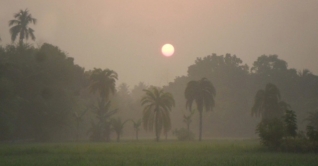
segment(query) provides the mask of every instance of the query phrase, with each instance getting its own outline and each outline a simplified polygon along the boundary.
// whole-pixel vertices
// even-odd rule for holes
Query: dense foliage
[[[76,107],[79,93],[84,84],[84,68],[74,64],[73,59],[69,57],[63,52],[56,47],[49,44],[44,44],[39,48],[35,48],[27,44],[22,45],[8,45],[0,50],[0,112],[1,140],[10,140],[31,139],[40,140],[59,139],[60,136],[68,133],[69,128],[71,121],[72,110]]]

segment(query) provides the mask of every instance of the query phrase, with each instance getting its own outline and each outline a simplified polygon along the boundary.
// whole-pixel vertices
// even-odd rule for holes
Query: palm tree
[[[37,24],[36,23],[36,19],[32,17],[32,16],[27,9],[21,11],[13,15],[15,19],[9,21],[9,26],[11,26],[10,30],[11,38],[12,42],[14,42],[19,33],[19,43],[22,44],[24,39],[27,39],[27,41],[30,35],[31,37],[32,38],[30,39],[35,40],[34,31],[33,29],[28,27],[29,23]]]
[[[123,128],[126,122],[130,121],[128,120],[127,120],[123,122],[122,122],[121,118],[118,117],[117,119],[113,119],[115,118],[111,119],[110,123],[111,121],[112,130],[114,130],[116,132],[117,136],[117,142],[121,141],[120,140],[120,137],[123,131]]]
[[[91,108],[96,115],[97,121],[97,123],[96,124],[93,120],[92,123],[91,128],[88,133],[91,133],[91,140],[96,141],[101,141],[105,139],[106,137],[106,141],[109,141],[110,139],[110,130],[111,124],[110,119],[113,115],[117,113],[117,109],[113,110],[112,111],[110,107],[111,103],[109,100],[105,105],[98,104],[100,105],[97,107],[93,105],[92,104],[92,108]]]
[[[265,90],[259,90],[256,94],[255,98],[254,99],[254,104],[251,112],[252,116],[260,116],[264,119],[270,119],[282,117],[284,113],[290,106],[286,103],[282,101],[281,102],[280,92],[279,90],[274,84],[268,83],[265,88]]]
[[[134,129],[135,129],[136,135],[136,140],[138,140],[138,133],[140,129],[139,128],[141,125],[141,119],[140,119],[136,122],[132,120]]]
[[[92,72],[91,76],[90,77],[91,82],[90,87],[91,93],[94,93],[99,92],[100,98],[101,96],[101,100],[106,101],[108,101],[110,93],[114,94],[115,92],[115,85],[117,78],[118,80],[118,75],[115,71],[108,69],[103,69],[105,70],[95,68]]]
[[[79,128],[80,124],[83,120],[83,118],[82,118],[88,110],[88,108],[86,108],[83,112],[79,113],[81,112],[74,112],[73,115],[75,119],[76,123],[76,141],[78,141],[79,133]]]
[[[100,132],[101,137],[104,137],[103,133],[106,133],[106,140],[109,141],[110,125],[109,118],[117,112],[117,110],[109,111],[110,106],[109,95],[115,93],[115,84],[118,77],[117,73],[115,71],[108,69],[103,69],[105,70],[95,68],[92,72],[90,76],[90,80],[91,82],[89,87],[92,94],[98,92],[100,97],[100,99],[98,102],[98,106],[94,108],[97,116],[98,121],[99,119],[99,124],[97,124],[101,126],[101,134]]]
[[[190,131],[190,125],[192,122],[192,117],[195,111],[196,110],[190,110],[190,114],[189,115],[185,115],[184,113],[183,117],[183,121],[186,125],[187,126],[187,130]]]
[[[160,138],[160,135],[163,128],[164,133],[167,133],[171,128],[171,122],[170,118],[169,111],[171,111],[171,108],[175,106],[175,102],[173,97],[172,94],[163,91],[163,90],[156,87],[151,87],[150,89],[144,90],[146,94],[145,95],[141,100],[141,105],[144,106],[143,115],[142,122],[143,120],[143,125],[146,131],[152,131],[154,127],[155,128],[156,140],[158,142]]]
[[[202,114],[204,107],[206,111],[212,111],[215,104],[214,98],[216,94],[216,91],[212,83],[206,78],[202,78],[201,80],[197,81],[189,81],[185,90],[186,106],[190,110],[192,110],[192,106],[193,102],[195,102],[197,107],[197,109],[199,112],[199,141],[203,140],[202,139]]]

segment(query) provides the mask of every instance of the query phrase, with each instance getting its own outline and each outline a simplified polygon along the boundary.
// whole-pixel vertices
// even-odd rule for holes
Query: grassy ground
[[[312,154],[283,153],[273,152],[260,148],[258,141],[240,140],[209,140],[211,141],[195,142],[162,141],[158,143],[151,141],[126,141],[118,143],[60,143],[38,144],[20,144],[0,145],[0,165],[7,166],[15,165],[50,166],[89,165],[93,166],[102,165],[109,165],[113,166],[120,165],[174,165],[210,165],[220,165],[224,166],[228,165],[243,166],[249,165],[254,166],[260,165],[263,166],[287,165],[291,166],[302,165],[314,166],[318,165],[318,154]]]

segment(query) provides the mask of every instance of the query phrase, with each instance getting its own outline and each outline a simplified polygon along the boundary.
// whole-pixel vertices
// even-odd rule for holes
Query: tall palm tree
[[[151,87],[150,89],[144,90],[146,94],[145,95],[141,100],[141,105],[144,106],[143,115],[142,122],[143,120],[143,125],[146,131],[152,131],[154,127],[155,128],[156,140],[158,142],[160,138],[160,135],[163,128],[164,133],[167,133],[171,128],[171,123],[169,111],[175,106],[175,101],[172,95],[172,94],[163,91],[163,90],[156,87]]]
[[[105,70],[95,68],[92,72],[90,76],[90,80],[91,82],[89,87],[92,94],[98,92],[100,97],[100,99],[98,102],[98,106],[94,108],[94,109],[96,113],[98,121],[99,119],[99,123],[98,125],[102,126],[100,131],[101,131],[100,135],[104,138],[104,133],[106,133],[106,140],[109,141],[110,125],[109,118],[117,112],[117,110],[110,111],[110,106],[109,95],[115,93],[115,84],[118,77],[117,73],[115,71],[108,69],[103,69]]]
[[[95,68],[92,72],[90,79],[91,80],[90,87],[91,93],[95,93],[98,92],[101,98],[101,100],[108,101],[110,93],[114,94],[116,90],[115,87],[116,80],[118,79],[118,74],[114,71],[109,69],[105,69],[103,70],[98,68],[98,69]]]
[[[193,102],[195,102],[197,107],[197,109],[199,112],[199,141],[203,140],[202,139],[202,114],[204,107],[206,111],[212,111],[215,104],[214,98],[216,94],[216,91],[212,83],[206,78],[202,78],[201,80],[197,81],[189,81],[185,90],[186,106],[190,110],[192,110],[192,106]]]
[[[9,21],[9,26],[11,26],[10,31],[12,43],[13,42],[15,41],[17,36],[19,35],[19,43],[22,44],[24,39],[27,39],[27,41],[30,35],[32,40],[35,40],[34,31],[32,28],[31,28],[27,26],[31,23],[36,24],[37,20],[34,18],[32,16],[27,9],[23,10],[19,10],[21,11],[13,15],[15,19]]]
[[[265,90],[258,90],[254,99],[254,104],[251,112],[252,116],[260,116],[264,119],[270,119],[282,117],[284,113],[290,106],[286,103],[283,101],[281,101],[281,97],[279,89],[273,84],[269,83],[265,86]]]

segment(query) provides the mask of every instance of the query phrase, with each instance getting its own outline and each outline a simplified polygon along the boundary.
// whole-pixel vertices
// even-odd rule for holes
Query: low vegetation
[[[16,165],[22,165],[26,166],[31,165],[35,166],[40,165],[52,166],[81,165],[109,165],[113,166],[120,165],[164,165],[168,166],[177,165],[220,165],[224,166],[231,165],[240,166],[253,165],[276,166],[285,165],[294,166],[299,165],[314,166],[318,163],[318,159],[316,154],[309,153],[300,155],[296,153],[291,153],[269,152],[263,149],[259,144],[257,140],[204,140],[201,142],[178,142],[172,141],[160,142],[148,141],[145,140],[141,141],[124,141],[120,143],[87,143],[47,144],[30,144],[26,145],[22,144],[10,145],[2,145],[0,148],[0,163],[7,166]]]

